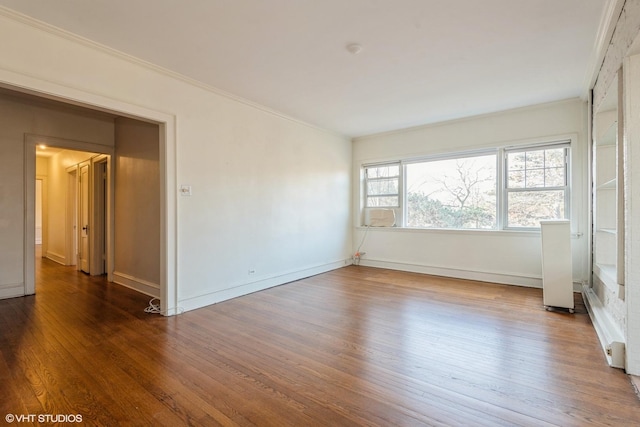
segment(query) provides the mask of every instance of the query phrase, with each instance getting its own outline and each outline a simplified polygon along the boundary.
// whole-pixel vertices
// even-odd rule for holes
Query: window
[[[365,167],[366,207],[399,207],[400,199],[399,192],[400,184],[400,163],[392,163],[388,164],[384,164]]]
[[[493,154],[486,155],[411,163],[406,165],[406,227],[416,227],[473,229],[496,228],[496,187],[496,164],[497,156]]]
[[[416,228],[475,229],[524,229],[539,228],[542,219],[562,219],[568,217],[570,188],[569,157],[571,140],[548,144],[513,148],[502,147],[470,153],[463,153],[419,159],[405,159],[398,161],[364,166],[364,177],[365,207],[395,208],[400,219],[398,226]]]
[[[506,183],[506,227],[539,227],[539,221],[545,219],[562,219],[566,217],[567,205],[568,182],[567,171],[568,145],[563,144],[515,151],[506,151],[505,159]]]

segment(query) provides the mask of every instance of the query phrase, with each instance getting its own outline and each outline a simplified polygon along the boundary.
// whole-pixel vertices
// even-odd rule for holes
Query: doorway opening
[[[38,137],[39,143],[36,147],[36,212],[35,231],[36,257],[41,256],[62,265],[71,266],[90,275],[102,275],[107,272],[106,263],[108,256],[106,249],[108,239],[106,222],[110,215],[108,211],[109,166],[111,161],[111,155],[63,148],[44,144],[44,138]],[[61,141],[52,141],[49,137],[49,143],[54,144]]]
[[[154,137],[156,153],[157,185],[157,198],[159,202],[153,205],[158,218],[155,232],[159,234],[158,242],[151,252],[159,266],[158,279],[153,284],[160,297],[162,313],[166,315],[176,314],[177,293],[176,208],[176,167],[174,162],[176,150],[175,116],[147,108],[105,97],[95,93],[85,92],[33,78],[26,82],[18,75],[0,82],[0,98],[5,96],[30,98],[23,105],[33,102],[37,110],[43,105],[55,104],[62,110],[63,121],[57,124],[33,118],[15,123],[22,126],[24,122],[37,128],[24,130],[24,144],[23,148],[24,158],[22,180],[24,187],[24,197],[23,246],[17,248],[23,255],[14,254],[23,260],[21,268],[23,272],[21,283],[4,288],[1,297],[10,297],[35,294],[35,188],[36,140],[38,129],[57,130],[59,125],[68,126],[69,110],[80,111],[80,116],[101,113],[112,116],[115,120],[120,118],[151,125],[155,131]],[[79,142],[76,137],[70,136],[76,140],[64,140],[61,148],[108,154],[115,164],[114,148],[101,144]],[[114,272],[113,260],[114,240],[109,229],[113,230],[115,220],[112,216],[106,220],[106,257],[104,261],[108,277]],[[113,188],[107,188],[107,204],[113,209]],[[146,284],[121,271],[120,277],[127,281]],[[46,244],[46,222],[43,222],[43,251]],[[18,112],[33,109],[29,106],[17,108]],[[61,135],[65,134],[51,131],[50,135]],[[84,128],[75,127],[82,133]],[[116,178],[112,176],[111,187]],[[16,143],[8,140],[7,145]],[[136,230],[135,223],[130,229]]]

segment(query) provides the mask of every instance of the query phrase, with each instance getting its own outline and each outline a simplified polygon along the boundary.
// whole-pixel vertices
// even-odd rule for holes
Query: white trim
[[[126,287],[156,298],[160,296],[160,285],[156,283],[150,282],[143,279],[138,278],[134,276],[119,272],[115,271],[113,273],[113,282]]]
[[[91,275],[101,275],[107,273],[106,268],[106,262],[109,256],[109,250],[112,239],[110,225],[110,216],[114,213],[108,209],[113,206],[109,199],[110,193],[110,182],[108,181],[111,177],[109,170],[112,164],[112,156],[102,154],[91,157],[90,162],[91,165],[90,170],[90,216],[89,220],[90,226],[90,257],[89,262],[90,266],[89,270]],[[103,165],[105,177],[106,189],[102,190],[98,184],[101,182],[99,176],[96,180],[97,175],[100,170],[99,165]],[[104,254],[102,250],[104,247]]]
[[[24,173],[23,177],[24,193],[23,197],[24,203],[24,212],[23,216],[24,226],[23,237],[24,235],[23,248],[23,275],[24,282],[23,295],[31,295],[35,294],[35,190],[36,168],[36,140],[25,134],[23,148]]]
[[[266,289],[326,272],[344,267],[352,263],[352,259],[345,259],[339,261],[315,266],[278,275],[261,279],[253,282],[243,284],[222,290],[180,300],[179,305],[180,310],[188,311],[206,306]]]
[[[617,325],[613,320],[591,287],[584,283],[582,290],[584,302],[608,362],[609,366],[625,369],[625,341],[624,336]]]
[[[89,142],[68,139],[36,134],[30,133],[26,133],[24,138],[29,138],[35,144],[44,144],[51,147],[55,147],[79,151],[112,155],[114,150],[112,146],[103,145]]]
[[[541,276],[527,276],[516,273],[501,272],[501,273],[485,271],[443,267],[434,266],[423,264],[415,264],[384,260],[362,259],[359,265],[364,266],[411,272],[452,278],[519,286],[537,288],[542,288],[542,280]]]
[[[42,181],[42,198],[41,203],[42,213],[41,211],[42,219],[42,238],[40,243],[42,252],[40,253],[45,254],[48,249],[48,186],[48,175],[36,175],[35,180],[38,181],[38,180]]]
[[[160,257],[160,301],[162,313],[168,316],[179,314],[177,309],[178,297],[178,269],[177,265],[178,253],[178,210],[177,193],[178,189],[177,178],[177,150],[176,146],[177,136],[177,118],[172,116],[160,124],[159,129],[160,150],[159,154],[160,172],[160,243],[159,247]]]
[[[65,257],[67,262],[66,265],[73,266],[77,266],[77,218],[76,201],[78,169],[78,165],[68,166],[65,170],[67,180],[66,184],[67,198],[65,205]],[[73,183],[73,188],[70,188],[71,183]]]
[[[17,297],[20,297],[24,295],[24,283],[16,283],[14,284],[4,284],[0,285],[0,299],[5,299]]]
[[[59,264],[64,265],[69,265],[67,260],[65,256],[54,252],[52,251],[47,251],[44,257]]]

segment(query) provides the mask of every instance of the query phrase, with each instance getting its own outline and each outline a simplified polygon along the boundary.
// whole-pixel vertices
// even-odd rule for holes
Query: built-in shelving
[[[621,186],[622,176],[620,165],[622,161],[619,141],[620,127],[619,110],[617,106],[617,99],[610,103],[611,108],[598,112],[595,117],[595,122],[593,152],[593,175],[594,179],[593,206],[593,274],[611,290],[618,293],[620,284],[624,284],[624,261],[622,233],[623,226],[622,211],[622,190]]]

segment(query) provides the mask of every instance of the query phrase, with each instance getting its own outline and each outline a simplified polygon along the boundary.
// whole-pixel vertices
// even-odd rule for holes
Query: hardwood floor
[[[0,414],[79,414],[85,425],[254,425],[264,426],[411,425],[533,426],[640,425],[640,406],[626,374],[607,366],[580,296],[576,295],[576,315],[543,310],[540,290],[450,279],[352,266],[169,318],[144,313],[149,297],[43,260],[38,262],[37,296],[0,301]]]

